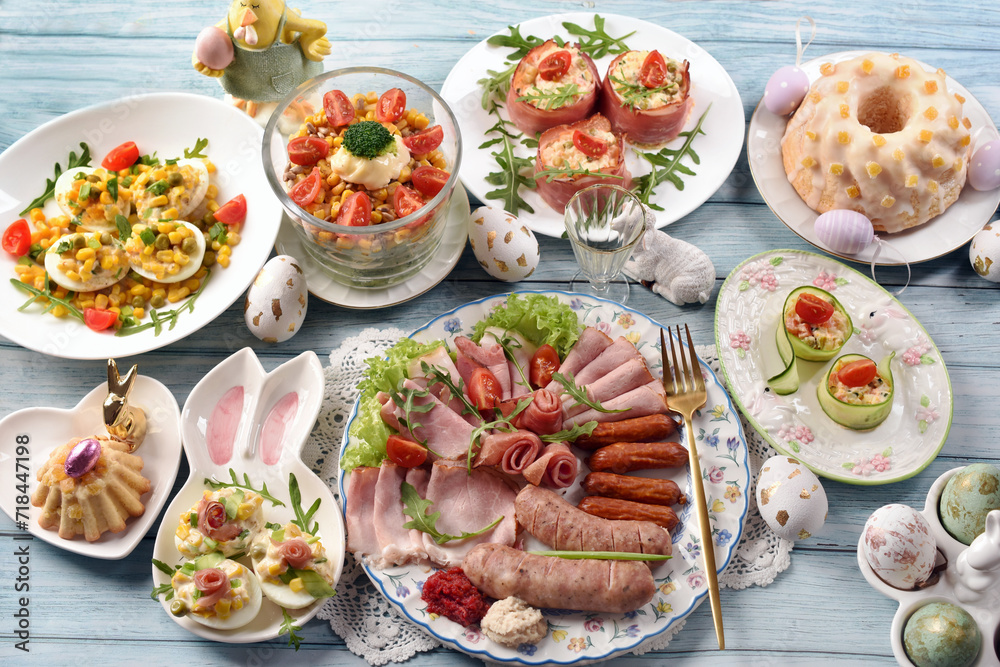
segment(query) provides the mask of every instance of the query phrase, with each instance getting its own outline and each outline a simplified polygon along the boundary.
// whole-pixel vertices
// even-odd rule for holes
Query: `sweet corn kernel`
[[[164,219],[174,220],[179,217],[179,212],[177,208],[173,207],[169,208],[161,214]]]
[[[855,185],[851,185],[846,188],[846,194],[851,198],[860,198],[860,192],[859,188]]]
[[[216,260],[218,264],[227,269],[231,261],[229,256],[223,255],[219,255]]]
[[[963,147],[969,146],[971,142],[971,135],[964,135],[959,141],[959,145]]]
[[[93,248],[85,247],[78,250],[75,256],[76,259],[81,262],[87,259],[91,259],[96,256],[96,252]]]
[[[203,159],[204,164],[208,172],[212,174],[216,172],[216,167],[212,161],[206,158],[207,159]]]
[[[183,285],[193,292],[197,290],[200,286],[200,280],[197,278],[189,278],[188,280],[184,281]]]
[[[802,166],[806,168],[810,168],[816,165],[816,160],[810,156],[806,156],[801,162]]]
[[[873,144],[880,147],[886,145],[887,141],[882,135],[877,134],[873,135]]]
[[[225,598],[218,601],[215,606],[216,615],[221,618],[225,618],[230,615],[231,599]]]
[[[102,191],[99,198],[100,203],[104,205],[109,205],[113,203],[110,194],[106,191]]]
[[[968,117],[964,117],[962,121],[962,123],[966,129],[971,129],[972,125],[971,121]]]
[[[218,210],[219,206],[217,202],[213,201],[210,201],[206,206],[207,210],[212,213],[214,213]]]
[[[140,296],[144,295],[145,291],[145,287],[141,284],[137,284],[129,289],[129,293],[133,296]]]
[[[190,544],[196,547],[200,546],[202,542],[203,538],[202,534],[200,532],[191,535]]]
[[[144,317],[145,313],[144,308],[140,307],[136,308],[134,308],[133,313],[134,317],[137,319],[141,319]]]
[[[155,251],[155,247],[152,245],[148,245],[143,248],[142,253],[143,255],[148,256],[146,257],[152,256]]]
[[[966,98],[961,95],[955,92],[954,96],[957,101],[962,104],[966,103]]]
[[[63,317],[68,313],[68,309],[62,305],[58,305],[50,312],[56,317]]]
[[[107,295],[103,294],[98,294],[95,298],[95,307],[102,310],[107,308],[109,304],[109,300]]]
[[[890,195],[885,195],[880,203],[883,208],[889,208],[893,206],[895,202],[895,198]]]
[[[156,252],[156,259],[162,262],[171,262],[173,259],[174,252],[168,249]]]
[[[95,258],[88,258],[83,262],[82,272],[85,272],[89,274],[92,274],[95,262]]]
[[[843,174],[844,169],[844,165],[840,163],[831,163],[829,167],[829,172],[833,175],[839,176]]]
[[[909,65],[901,65],[895,69],[895,74],[896,78],[903,79],[910,77],[910,69]]]
[[[282,573],[283,567],[281,563],[273,563],[268,566],[268,573],[273,576],[276,576]]]
[[[931,106],[924,111],[923,115],[929,120],[934,121],[938,116],[938,112],[936,108]]]
[[[190,528],[188,523],[180,523],[175,533],[176,536],[183,541],[186,540],[190,533]]]
[[[163,234],[168,234],[175,230],[175,226],[168,222],[159,222],[156,226],[156,232]]]
[[[31,222],[37,223],[45,221],[45,217],[44,213],[42,209],[37,207],[32,209],[29,214]]]
[[[172,276],[178,274],[181,267],[175,263],[171,263],[167,268],[166,273]],[[157,275],[163,275],[161,273]]]
[[[944,157],[937,153],[933,158],[931,163],[934,168],[940,168],[944,166],[945,162]]]
[[[836,70],[836,65],[827,61],[820,66],[820,70],[823,75],[832,75]]]
[[[815,141],[818,139],[818,135],[814,132],[806,130],[806,135],[810,140]]]
[[[300,592],[305,589],[304,583],[301,577],[296,577],[289,582],[289,588],[294,592]]]
[[[938,192],[939,184],[934,180],[929,180],[927,184],[927,189],[931,192],[935,193]]]
[[[155,168],[150,175],[153,180],[163,180],[167,178],[167,173],[165,169],[161,168]]]
[[[893,152],[892,156],[894,160],[898,161],[902,161],[905,157],[904,153],[901,148],[896,148]]]
[[[156,207],[166,205],[168,202],[168,198],[164,195],[159,195],[152,198],[148,203],[148,207]]]
[[[906,177],[905,183],[905,187],[910,188],[916,187],[918,184],[919,178],[917,174],[911,174]]]
[[[842,118],[849,118],[850,114],[850,110],[849,105],[845,104],[841,104],[839,107],[840,114]]]
[[[75,271],[66,271],[65,273],[66,277],[70,279],[70,280],[79,281],[80,279],[80,274]]]
[[[241,236],[236,232],[229,232],[227,236],[227,245],[231,247],[238,245],[241,240]]]
[[[864,59],[862,63],[862,69],[865,74],[871,74],[874,67],[874,62],[868,59]]]
[[[875,178],[882,172],[882,168],[877,162],[873,161],[866,162],[866,170],[870,178]]]
[[[82,309],[93,308],[95,304],[95,300],[90,298],[85,299],[78,297],[76,301],[78,308]]]
[[[838,139],[839,143],[844,144],[849,144],[851,141],[851,136],[849,132],[845,131],[838,131]]]

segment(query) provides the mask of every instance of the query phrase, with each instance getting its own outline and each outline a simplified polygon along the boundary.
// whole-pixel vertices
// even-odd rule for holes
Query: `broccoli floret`
[[[361,121],[349,126],[343,135],[343,145],[345,149],[355,156],[367,159],[371,159],[390,151],[395,152],[395,140],[391,132],[380,123],[376,121]]]

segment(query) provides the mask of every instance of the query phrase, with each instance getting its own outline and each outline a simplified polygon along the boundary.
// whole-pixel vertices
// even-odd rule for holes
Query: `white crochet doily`
[[[347,647],[373,665],[405,661],[418,652],[430,650],[442,644],[401,616],[375,588],[360,565],[348,553],[343,573],[336,589],[337,595],[326,602],[319,612],[319,617],[328,620],[333,630],[344,639]],[[329,485],[339,503],[343,503],[338,491],[338,465],[343,432],[357,396],[356,388],[362,377],[367,357],[379,356],[407,332],[395,328],[383,329],[368,328],[346,341],[330,354],[330,366],[325,368],[326,392],[317,423],[304,449],[303,458]],[[779,538],[769,529],[757,511],[753,493],[748,493],[750,505],[743,536],[728,567],[719,577],[720,586],[741,590],[751,585],[765,586],[789,566],[793,542]],[[751,472],[750,479],[755,480],[761,463],[777,453],[743,422],[743,428],[748,443]],[[634,652],[640,654],[665,647],[684,625],[682,621],[668,631],[639,646]],[[696,346],[696,352],[719,374],[719,365],[715,346]]]

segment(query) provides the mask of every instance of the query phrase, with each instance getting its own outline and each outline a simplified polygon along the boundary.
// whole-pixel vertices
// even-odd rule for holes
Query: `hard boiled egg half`
[[[99,290],[115,284],[127,275],[130,267],[126,252],[120,241],[107,232],[94,231],[92,232],[77,232],[61,236],[45,253],[44,262],[45,268],[52,281],[68,290],[76,292],[89,292]]]
[[[63,173],[56,181],[54,193],[57,204],[63,212],[78,221],[79,228],[85,231],[112,231],[116,229],[116,216],[121,215],[127,218],[131,212],[128,189],[119,184],[116,172],[110,172],[100,167],[79,167]]]
[[[262,600],[260,584],[253,572],[238,562],[223,558],[219,553],[212,553],[185,564],[173,574],[171,580],[174,596],[169,605],[170,612],[176,616],[186,616],[197,622],[210,627],[223,630],[239,628],[251,622],[260,611]]]
[[[172,220],[147,223],[138,223],[133,225],[131,234],[124,247],[133,270],[140,275],[160,283],[174,283],[182,281],[194,275],[201,266],[206,250],[205,234],[196,226],[188,222],[180,220]]]
[[[327,559],[325,550],[319,538],[303,531],[294,523],[287,523],[279,529],[271,531],[263,531],[255,541],[250,553],[254,569],[260,578],[260,585],[266,597],[280,606],[289,609],[298,609],[335,594],[333,587],[336,583],[334,565]]]
[[[164,217],[182,219],[197,208],[206,195],[209,184],[209,172],[203,160],[184,158],[170,164],[158,165],[138,176],[132,185],[134,206],[140,220],[154,220]],[[172,209],[177,211],[168,217]]]

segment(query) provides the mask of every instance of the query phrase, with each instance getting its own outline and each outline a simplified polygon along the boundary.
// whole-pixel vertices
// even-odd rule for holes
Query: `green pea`
[[[186,615],[189,611],[187,605],[183,601],[179,600],[173,600],[170,605],[170,611],[173,615],[178,617]]]
[[[101,181],[101,177],[96,174],[91,174],[86,177],[87,181],[91,183],[97,183]]]
[[[196,252],[198,248],[198,244],[195,238],[191,237],[186,237],[182,242],[181,246],[181,250],[186,254],[190,256]]]
[[[207,226],[212,226],[215,222],[214,214],[210,212],[206,212],[206,213],[203,217],[202,222]]]
[[[160,250],[165,250],[170,248],[170,242],[169,238],[166,234],[162,234],[157,235],[155,239],[154,244],[155,249]]]
[[[113,242],[113,236],[109,233],[106,232],[101,235],[101,245],[111,245]]]
[[[215,264],[216,260],[216,256],[215,252],[211,251],[207,251],[204,256],[203,261],[203,266],[211,266]]]
[[[73,244],[74,248],[78,249],[83,248],[86,244],[86,239],[83,235],[79,234],[74,236],[73,240]]]
[[[150,306],[154,308],[162,308],[165,304],[165,297],[159,294],[154,294],[150,300]]]
[[[131,305],[135,308],[143,308],[145,305],[145,299],[141,296],[136,295],[131,300]]]
[[[183,176],[179,171],[175,171],[170,173],[167,180],[170,186],[177,186],[183,184]]]

